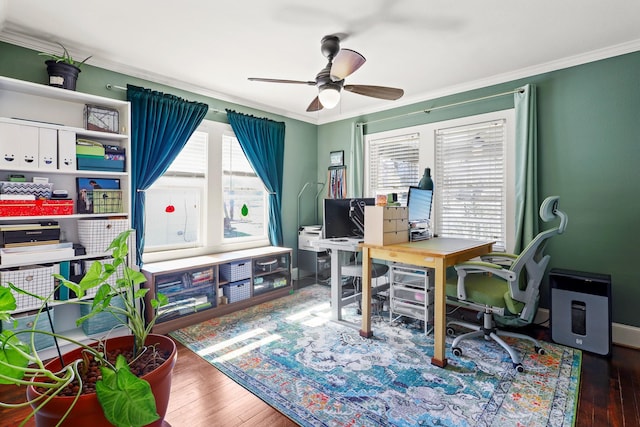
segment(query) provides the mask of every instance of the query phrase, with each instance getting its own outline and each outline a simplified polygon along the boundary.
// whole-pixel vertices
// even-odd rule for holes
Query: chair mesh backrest
[[[531,259],[537,263],[543,259],[544,255],[544,250],[549,238],[564,232],[567,222],[567,218],[565,214],[558,210],[558,196],[551,196],[544,200],[541,205],[539,213],[542,220],[547,222],[559,217],[560,221],[559,226],[541,232],[529,243],[519,255],[509,269],[518,275],[520,290],[525,290],[528,283],[528,275],[526,269],[527,262]],[[521,272],[524,268],[524,272]]]
[[[519,280],[519,286],[520,290],[525,290],[529,279],[526,264],[529,259],[539,262],[544,256],[544,250],[549,238],[558,234],[558,227],[539,233],[527,246],[520,254],[510,268],[510,270],[515,272],[518,276]]]

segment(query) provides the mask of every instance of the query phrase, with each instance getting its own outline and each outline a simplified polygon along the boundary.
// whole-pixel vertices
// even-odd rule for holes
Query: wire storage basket
[[[87,196],[92,207],[93,213],[121,213],[123,208],[123,194],[122,190],[100,190],[87,191]]]

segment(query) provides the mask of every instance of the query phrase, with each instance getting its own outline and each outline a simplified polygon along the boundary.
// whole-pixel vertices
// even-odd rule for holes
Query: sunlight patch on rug
[[[317,285],[301,289],[292,295],[172,332],[172,336],[254,394],[303,426],[532,426],[572,426],[575,419],[581,359],[581,351],[551,343],[541,343],[547,354],[539,356],[529,342],[505,339],[523,355],[524,373],[516,373],[508,356],[497,344],[481,340],[464,341],[463,357],[453,356],[450,351],[451,338],[447,338],[447,369],[441,369],[430,364],[434,340],[420,330],[407,325],[390,324],[387,318],[373,317],[374,338],[362,338],[355,329],[330,321],[329,288]],[[345,309],[345,315],[358,322],[359,318],[353,309]]]

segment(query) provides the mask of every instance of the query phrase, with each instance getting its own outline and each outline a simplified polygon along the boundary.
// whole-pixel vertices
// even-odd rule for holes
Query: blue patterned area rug
[[[464,341],[464,356],[454,357],[449,350],[451,342],[447,337],[447,369],[442,369],[429,364],[433,348],[433,339],[411,325],[390,324],[387,318],[373,317],[374,338],[361,338],[356,329],[329,321],[329,288],[318,285],[300,289],[290,296],[175,331],[171,335],[251,392],[302,426],[572,426],[575,422],[581,358],[580,350],[544,342],[545,355],[537,355],[530,344],[505,338],[523,354],[525,373],[516,373],[508,356],[495,343],[478,340]],[[358,322],[357,315],[353,309],[348,315]]]

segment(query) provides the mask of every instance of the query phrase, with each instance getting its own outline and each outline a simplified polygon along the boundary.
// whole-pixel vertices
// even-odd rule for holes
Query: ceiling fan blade
[[[316,96],[312,102],[309,105],[306,111],[308,112],[312,112],[322,110],[323,108],[322,104],[321,104],[318,96]]]
[[[343,89],[350,92],[371,97],[389,100],[396,100],[403,96],[404,92],[402,89],[388,87],[365,85],[345,85]]]
[[[268,82],[275,83],[281,83],[302,84],[314,86],[316,85],[316,81],[305,81],[293,80],[279,79],[263,78],[259,78],[251,77],[247,79],[250,81]]]
[[[333,61],[330,73],[330,78],[334,81],[342,80],[360,68],[366,61],[365,57],[358,52],[348,49],[341,49],[335,57]]]

